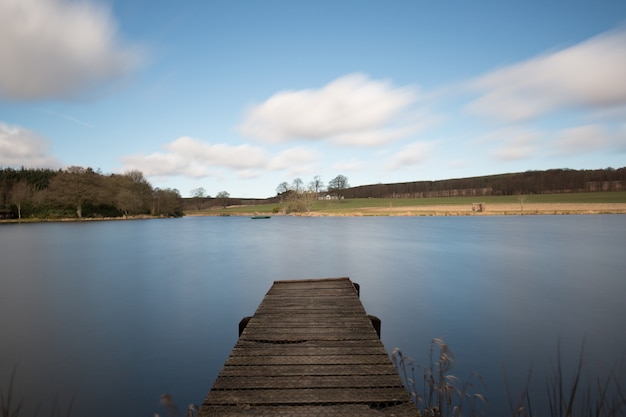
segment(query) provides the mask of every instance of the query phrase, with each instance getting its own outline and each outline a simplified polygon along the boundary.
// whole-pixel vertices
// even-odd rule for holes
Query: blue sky
[[[300,178],[307,184],[318,174],[325,183],[342,173],[352,185],[442,179],[555,168],[590,169],[626,166],[626,1],[614,1],[321,1],[200,1],[122,0],[118,1],[0,0],[0,167],[63,167],[78,165],[112,173],[140,169],[155,187],[178,189],[184,197],[194,188],[203,187],[210,196],[224,190],[237,197],[267,197],[275,195],[278,184]]]

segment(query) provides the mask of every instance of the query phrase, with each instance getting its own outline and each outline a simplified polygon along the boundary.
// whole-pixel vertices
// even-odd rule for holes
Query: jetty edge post
[[[240,320],[238,327],[238,335],[240,338],[242,334],[249,322],[252,318],[252,316],[246,316]]]

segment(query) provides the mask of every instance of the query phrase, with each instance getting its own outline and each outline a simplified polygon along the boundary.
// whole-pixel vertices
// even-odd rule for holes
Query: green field
[[[356,212],[363,209],[384,209],[396,207],[403,207],[453,205],[467,207],[474,203],[481,202],[488,205],[507,204],[519,204],[519,196],[490,196],[486,197],[456,197],[399,199],[385,198],[353,199],[322,201],[315,201],[312,211],[322,214],[342,214]],[[532,195],[525,196],[524,204],[558,204],[615,203],[626,203],[626,192],[598,192],[594,193],[580,193],[558,194]],[[223,209],[204,210],[200,212],[190,211],[186,214],[223,215],[264,214],[271,214],[280,210],[280,204],[258,204],[260,205],[234,206]]]

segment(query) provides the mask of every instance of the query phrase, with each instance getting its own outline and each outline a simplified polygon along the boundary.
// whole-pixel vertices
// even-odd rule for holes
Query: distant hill
[[[345,198],[412,198],[474,196],[509,195],[524,194],[544,194],[605,191],[626,191],[626,166],[618,169],[609,168],[593,170],[554,169],[542,171],[531,171],[475,177],[434,181],[420,181],[386,184],[379,184],[359,186],[346,189],[342,193]]]

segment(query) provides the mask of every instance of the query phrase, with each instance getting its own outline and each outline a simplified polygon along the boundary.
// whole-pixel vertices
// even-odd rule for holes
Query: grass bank
[[[626,214],[626,192],[599,192],[597,193],[583,193],[513,196],[463,197],[421,198],[398,199],[388,198],[375,198],[315,201],[310,212],[296,214],[312,216],[435,216],[458,215],[498,215],[541,214],[594,214],[613,213]],[[186,215],[218,216],[223,215],[252,215],[256,214],[273,215],[283,214],[283,207],[279,204],[252,205],[231,206],[224,208],[205,210],[190,210],[185,212]],[[482,203],[483,211],[476,211],[475,203]]]

